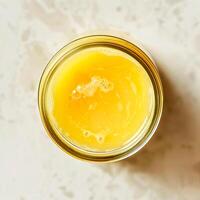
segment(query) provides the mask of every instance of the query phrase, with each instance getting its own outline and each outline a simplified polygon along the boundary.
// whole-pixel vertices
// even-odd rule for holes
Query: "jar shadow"
[[[154,178],[168,183],[169,186],[174,187],[177,183],[200,186],[200,160],[199,156],[200,148],[198,137],[198,133],[200,132],[200,124],[195,113],[195,109],[198,109],[188,100],[185,95],[182,91],[177,89],[175,83],[172,83],[165,72],[161,71],[160,73],[163,85],[164,93],[164,107],[162,117],[158,128],[155,134],[145,147],[131,157],[119,162],[120,168],[127,166],[129,173],[137,174],[137,172],[145,173]]]

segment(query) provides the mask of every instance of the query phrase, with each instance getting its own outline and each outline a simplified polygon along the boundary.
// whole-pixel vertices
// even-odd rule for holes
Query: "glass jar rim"
[[[38,105],[43,124],[48,134],[57,145],[63,150],[67,153],[74,157],[84,160],[98,162],[111,162],[123,159],[135,153],[141,149],[150,139],[153,135],[159,123],[162,114],[163,104],[163,92],[161,80],[156,66],[153,60],[147,52],[137,44],[135,42],[131,42],[123,38],[111,35],[87,35],[89,36],[82,37],[72,41],[59,50],[52,58],[49,62],[44,70],[39,83],[38,92]],[[58,62],[59,62],[68,55],[68,56],[81,50],[87,47],[93,46],[98,44],[104,46],[111,46],[121,50],[135,58],[138,61],[148,74],[150,78],[153,85],[155,98],[155,105],[153,118],[149,127],[144,136],[134,143],[129,143],[124,147],[119,149],[114,153],[110,152],[102,154],[95,152],[88,151],[70,143],[65,140],[61,135],[56,133],[55,129],[50,122],[45,108],[45,93],[48,83],[53,71],[55,70]]]

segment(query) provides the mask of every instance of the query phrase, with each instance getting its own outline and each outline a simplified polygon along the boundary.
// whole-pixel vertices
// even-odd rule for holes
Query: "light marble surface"
[[[114,200],[196,200],[200,200],[200,0],[86,0],[0,0],[0,130],[0,200]],[[126,160],[111,164],[94,164],[84,163],[68,156],[59,149],[46,135],[40,120],[37,107],[37,87],[41,73],[51,56],[72,38],[81,33],[89,30],[110,27],[118,29],[138,38],[151,53],[157,62],[163,79],[165,94],[165,107],[161,124],[156,134],[144,149],[134,156]]]

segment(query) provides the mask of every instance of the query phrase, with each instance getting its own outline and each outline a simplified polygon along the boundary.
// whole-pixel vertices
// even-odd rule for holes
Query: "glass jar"
[[[135,42],[131,42],[122,38],[111,35],[90,35],[75,40],[65,46],[54,55],[47,65],[43,73],[39,84],[38,95],[38,101],[40,114],[45,128],[48,134],[53,141],[63,150],[67,153],[74,157],[84,160],[98,162],[108,162],[117,161],[123,159],[132,155],[141,149],[150,139],[156,130],[160,120],[162,112],[163,106],[163,92],[162,85],[157,68],[153,60],[147,52],[137,44]],[[144,133],[140,134],[131,141],[117,149],[109,151],[96,151],[88,150],[77,145],[72,143],[72,142],[62,135],[61,131],[57,129],[50,119],[49,113],[47,111],[47,106],[51,100],[47,96],[47,89],[55,71],[59,68],[59,64],[63,59],[67,59],[72,55],[77,53],[88,47],[92,47],[94,46],[111,47],[119,50],[129,55],[135,59],[140,63],[147,73],[152,83],[155,97],[155,104],[150,123],[143,127],[143,132]]]

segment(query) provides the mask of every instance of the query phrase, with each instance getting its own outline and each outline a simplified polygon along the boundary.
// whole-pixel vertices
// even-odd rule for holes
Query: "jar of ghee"
[[[163,105],[163,93],[161,81],[155,64],[150,56],[140,47],[135,43],[131,42],[120,37],[109,35],[89,35],[73,41],[64,47],[55,54],[48,64],[43,73],[40,81],[38,95],[39,109],[43,123],[46,129],[48,134],[57,145],[67,153],[77,158],[84,160],[100,162],[109,162],[123,159],[135,153],[139,150],[147,143],[154,133],[158,125],[161,116]]]

